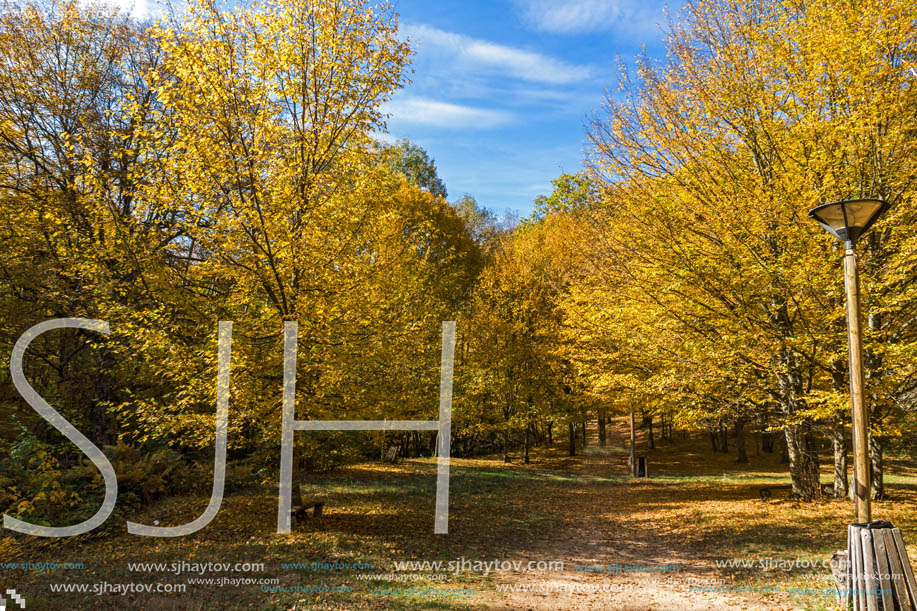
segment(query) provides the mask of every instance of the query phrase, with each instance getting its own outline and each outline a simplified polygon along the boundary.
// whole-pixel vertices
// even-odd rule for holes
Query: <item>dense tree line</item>
[[[882,496],[883,454],[913,445],[915,374],[915,129],[914,2],[697,1],[668,35],[668,61],[641,60],[635,75],[626,74],[588,128],[588,171],[559,177],[527,220],[498,219],[467,194],[452,203],[428,153],[409,140],[387,145],[373,138],[386,126],[381,107],[405,81],[411,46],[399,38],[392,8],[363,0],[272,0],[257,6],[225,8],[209,0],[193,0],[182,13],[149,24],[69,0],[3,4],[0,20],[0,343],[7,352],[29,326],[51,318],[78,317],[110,321],[111,335],[57,330],[33,341],[25,367],[30,382],[53,407],[136,474],[137,494],[147,500],[166,489],[181,460],[206,465],[213,442],[218,320],[233,320],[229,450],[269,481],[277,481],[284,320],[299,321],[296,419],[430,419],[436,414],[440,320],[458,320],[453,448],[457,454],[499,453],[529,461],[532,446],[564,441],[574,454],[592,420],[604,445],[607,417],[636,412],[649,434],[671,439],[674,429],[709,431],[713,451],[726,451],[734,436],[738,461],[748,460],[746,434],[766,451],[783,448],[798,496],[818,496],[819,451],[829,442],[834,451],[836,494],[847,493],[847,383],[840,248],[805,217],[808,209],[821,202],[853,197],[881,197],[894,206],[862,245],[874,495]],[[0,408],[14,442],[10,459],[0,462],[0,503],[25,519],[47,518],[52,507],[79,507],[101,490],[99,479],[79,461],[79,453],[18,400],[6,368],[0,374]],[[404,456],[432,453],[430,433],[326,433],[297,435],[296,469],[326,469],[345,461],[384,456],[392,445]],[[85,498],[61,489],[61,472]],[[161,471],[151,486],[141,474]]]
[[[667,39],[668,61],[642,59],[634,76],[623,70],[620,85],[589,125],[589,173],[558,178],[554,195],[539,201],[538,230],[514,234],[513,241],[555,246],[558,270],[539,272],[539,287],[557,291],[540,319],[546,326],[556,321],[553,356],[570,365],[582,391],[602,398],[606,406],[672,418],[679,427],[710,430],[714,449],[727,446],[726,427],[736,432],[739,460],[747,460],[744,437],[750,429],[770,445],[774,432],[781,436],[796,495],[808,499],[820,494],[818,453],[828,439],[834,446],[836,495],[847,492],[845,436],[849,415],[841,246],[806,217],[807,210],[823,202],[864,197],[887,199],[893,208],[859,246],[864,274],[867,379],[874,497],[883,495],[883,455],[888,447],[913,447],[914,393],[917,388],[914,270],[917,89],[914,85],[914,2],[769,2],[716,0],[690,3]],[[517,293],[524,304],[540,293],[523,288]]]
[[[229,449],[275,474],[279,446],[283,321],[299,321],[297,419],[429,419],[436,411],[440,321],[457,319],[469,306],[470,288],[488,257],[484,243],[488,219],[471,198],[453,207],[427,153],[412,143],[380,144],[372,136],[385,126],[381,106],[404,81],[411,48],[397,37],[397,21],[390,7],[360,0],[327,2],[280,1],[231,10],[205,0],[190,3],[180,16],[142,24],[104,7],[54,0],[3,5],[0,19],[0,341],[7,351],[30,325],[52,318],[77,317],[109,321],[110,336],[65,330],[46,333],[32,342],[25,365],[28,380],[55,409],[101,446],[119,446],[127,457],[167,450],[207,465],[213,447],[217,321],[233,321]],[[4,419],[13,423],[13,464],[5,463],[4,498],[19,515],[45,514],[55,478],[25,477],[38,490],[12,492],[29,470],[81,469],[78,451],[19,400],[5,368],[2,383]],[[320,469],[375,452],[384,439],[318,433],[297,436],[297,467]],[[91,496],[100,483],[87,472],[83,493]]]

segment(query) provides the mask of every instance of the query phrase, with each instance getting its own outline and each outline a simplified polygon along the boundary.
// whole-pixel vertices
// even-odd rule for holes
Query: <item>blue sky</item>
[[[391,115],[388,122],[389,138],[408,137],[423,146],[434,159],[453,201],[467,191],[481,204],[499,213],[510,209],[525,217],[531,210],[534,197],[550,191],[550,181],[563,171],[573,172],[581,170],[587,117],[601,106],[605,89],[615,89],[619,60],[631,64],[644,43],[650,56],[663,56],[661,26],[667,22],[665,2],[623,0],[394,0],[403,34],[412,41],[415,52],[412,83],[398,93],[386,109]],[[668,5],[673,14],[678,5],[674,2]]]
[[[585,127],[589,115],[601,107],[606,88],[615,90],[620,60],[632,66],[643,45],[651,56],[662,57],[662,26],[667,23],[667,6],[674,16],[681,0],[556,0],[390,0],[400,15],[401,35],[411,40],[414,51],[412,83],[398,93],[385,110],[390,114],[387,139],[409,138],[424,147],[435,160],[452,202],[468,192],[482,205],[500,214],[508,210],[527,217],[535,197],[551,192],[550,181],[562,172],[580,171],[584,155]],[[158,0],[103,0],[139,15],[157,13]]]

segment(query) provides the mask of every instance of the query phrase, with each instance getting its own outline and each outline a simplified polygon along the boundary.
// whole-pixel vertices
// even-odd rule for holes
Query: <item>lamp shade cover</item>
[[[827,231],[839,240],[855,244],[858,240],[874,223],[889,206],[886,201],[875,199],[856,199],[829,203],[818,206],[809,211],[809,216],[815,220]]]

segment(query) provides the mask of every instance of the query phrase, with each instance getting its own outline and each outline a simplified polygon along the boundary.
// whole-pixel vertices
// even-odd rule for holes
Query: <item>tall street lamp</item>
[[[862,340],[859,301],[859,284],[855,244],[889,206],[885,201],[874,199],[857,199],[824,204],[811,209],[808,215],[815,220],[827,231],[845,244],[844,268],[848,338],[850,387],[853,430],[854,462],[854,487],[856,502],[856,522],[863,524],[871,522],[870,486],[870,474],[868,454],[868,424],[864,393],[864,379],[862,363]]]

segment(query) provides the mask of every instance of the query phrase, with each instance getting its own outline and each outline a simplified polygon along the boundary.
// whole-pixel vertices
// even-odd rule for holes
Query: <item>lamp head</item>
[[[874,199],[855,199],[835,202],[820,205],[809,211],[809,216],[815,220],[827,231],[836,238],[848,244],[851,248],[859,239],[889,207],[888,203],[882,200]]]

